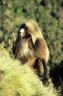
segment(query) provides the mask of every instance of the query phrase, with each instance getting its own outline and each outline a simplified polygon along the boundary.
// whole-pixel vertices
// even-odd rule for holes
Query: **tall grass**
[[[53,90],[53,86],[50,86],[53,84],[49,84],[51,85],[47,87],[43,86],[43,83],[42,85],[39,79],[34,73],[34,72],[31,71],[27,66],[23,65],[21,65],[19,61],[14,59],[10,57],[9,53],[1,46],[0,47],[0,96],[57,96],[55,92]]]

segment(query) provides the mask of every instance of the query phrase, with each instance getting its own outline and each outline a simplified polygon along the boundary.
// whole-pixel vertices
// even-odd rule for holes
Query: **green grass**
[[[53,90],[53,86],[50,86],[53,84],[51,84],[47,87],[46,87],[42,84],[41,83],[39,79],[34,73],[34,72],[31,71],[27,66],[23,65],[21,65],[19,61],[14,59],[10,57],[9,53],[0,45],[0,96],[57,96],[55,91],[54,93]]]

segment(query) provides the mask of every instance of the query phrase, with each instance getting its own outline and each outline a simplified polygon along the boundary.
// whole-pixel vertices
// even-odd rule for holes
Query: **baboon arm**
[[[34,45],[31,37],[29,38],[28,39],[28,45],[31,50],[34,50]]]

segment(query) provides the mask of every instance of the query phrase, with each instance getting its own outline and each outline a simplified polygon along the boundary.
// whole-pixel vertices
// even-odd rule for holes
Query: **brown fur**
[[[38,60],[35,65],[37,64],[37,66],[34,66],[37,67],[38,65],[39,68],[39,76],[41,73],[41,76],[44,71],[44,75],[47,79],[48,72],[46,63],[48,62],[49,56],[49,50],[44,38],[39,27],[38,28],[38,24],[33,20],[28,20],[30,21],[26,22],[26,26],[28,27],[28,33],[31,35],[33,44],[33,48],[36,58],[38,58]],[[39,61],[40,61],[41,62],[39,62]],[[37,62],[38,62],[38,63],[37,63]]]
[[[28,43],[28,39],[20,39],[20,40],[18,40],[18,42],[15,42],[14,46],[13,46],[13,50],[12,51],[13,51],[13,53],[15,55],[15,58],[19,59],[23,64],[29,61],[29,58],[31,58],[34,57],[34,52],[33,52],[33,49],[31,45],[31,39],[30,38]],[[28,44],[28,47],[27,47]],[[16,40],[17,41],[17,40]]]
[[[33,44],[34,44],[34,47],[35,55],[40,58],[43,58],[47,64],[49,57],[49,50],[44,38],[40,29],[37,24],[34,20],[28,20],[30,21],[26,22],[26,26],[28,27],[28,33],[31,35]]]

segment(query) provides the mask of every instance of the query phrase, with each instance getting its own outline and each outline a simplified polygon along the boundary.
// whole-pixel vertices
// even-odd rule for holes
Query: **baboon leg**
[[[39,76],[43,76],[44,72],[43,68],[44,70],[43,65],[40,59],[36,59],[35,61],[35,65],[34,63],[33,69],[34,69],[36,74]]]
[[[43,59],[42,62],[44,69],[44,79],[47,80],[48,80],[49,77],[48,70],[46,63]]]
[[[33,68],[34,68],[36,74],[38,75],[41,80],[46,81],[48,80],[48,69],[46,64],[43,60],[37,59],[36,58],[35,64]]]

